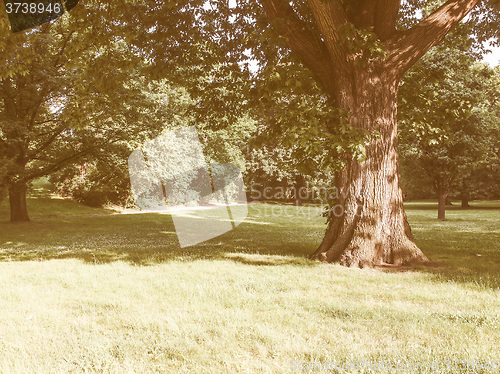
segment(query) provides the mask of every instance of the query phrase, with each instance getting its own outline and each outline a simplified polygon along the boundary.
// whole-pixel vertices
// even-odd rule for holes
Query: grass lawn
[[[177,241],[170,216],[165,214],[112,214],[107,210],[87,208],[67,200],[55,200],[39,196],[28,201],[33,222],[25,224],[10,224],[5,200],[0,208],[0,373],[283,373],[325,369],[343,363],[345,371],[335,369],[328,372],[364,373],[373,372],[438,373],[494,373],[500,370],[500,203],[477,204],[474,209],[464,210],[455,207],[447,211],[448,221],[436,221],[436,205],[431,203],[408,203],[407,211],[418,245],[437,265],[400,271],[362,270],[308,261],[304,258],[318,246],[325,228],[319,208],[270,205],[251,205],[247,220],[231,232],[195,246],[181,249]]]

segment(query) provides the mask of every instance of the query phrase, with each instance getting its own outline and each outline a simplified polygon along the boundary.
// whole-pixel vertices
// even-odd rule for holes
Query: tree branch
[[[66,49],[67,45],[75,32],[76,31],[71,31],[64,40],[61,48],[58,53],[55,57],[56,57],[54,64],[54,67],[57,68],[62,65],[60,62],[61,59]]]
[[[50,165],[43,169],[39,169],[37,172],[33,172],[24,177],[23,180],[26,182],[30,181],[34,179],[48,175],[60,169],[70,162],[70,161],[75,160],[86,155],[90,150],[86,148],[86,150],[78,152],[60,160],[58,160],[56,164]]]
[[[387,42],[388,51],[387,64],[395,69],[400,77],[417,61],[428,51],[433,47],[441,42],[448,32],[470,12],[480,0],[449,0],[433,13],[412,28],[399,34]]]
[[[290,49],[299,57],[306,67],[310,69],[318,78],[323,86],[327,89],[332,85],[333,79],[328,52],[322,40],[313,34],[306,23],[300,19],[293,9],[286,0],[260,0],[261,3],[270,21],[282,20],[279,27],[280,34],[284,36]]]
[[[65,130],[65,126],[60,126],[59,128],[55,129],[50,137],[42,144],[36,149],[35,149],[28,154],[29,159],[33,159],[37,157],[41,152],[51,145],[64,130]]]
[[[349,22],[345,11],[342,5],[339,1],[335,0],[325,2],[321,0],[309,0],[309,5],[313,13],[316,22],[321,33],[332,62],[337,74],[343,74],[348,73],[347,52],[340,39],[338,32],[339,27],[348,23]]]
[[[375,9],[374,26],[376,35],[377,34],[381,41],[384,41],[391,37],[395,31],[395,27],[401,3],[401,0],[377,0]]]
[[[82,149],[84,150],[79,151],[61,159],[57,160],[56,163],[28,174],[23,180],[27,182],[28,181],[51,174],[52,173],[59,170],[63,167],[69,163],[89,154],[94,150],[102,147],[104,144],[98,144],[93,146]],[[111,145],[121,140],[119,139],[112,139],[114,140],[107,141],[106,145]]]

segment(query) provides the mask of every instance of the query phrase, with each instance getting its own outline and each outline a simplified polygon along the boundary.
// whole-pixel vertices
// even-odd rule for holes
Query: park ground
[[[248,219],[232,231],[196,246],[180,249],[170,216],[166,214],[113,214],[111,210],[89,208],[71,201],[35,194],[28,200],[32,222],[24,224],[9,224],[6,200],[0,207],[0,373],[275,373],[308,372],[361,373],[387,372],[410,373],[493,373],[500,372],[500,202],[474,202],[472,209],[449,208],[446,221],[436,220],[436,204],[429,202],[407,203],[406,208],[417,243],[433,263],[427,267],[387,269],[352,269],[310,261],[305,258],[318,244],[326,226],[320,208],[261,204],[250,206]]]

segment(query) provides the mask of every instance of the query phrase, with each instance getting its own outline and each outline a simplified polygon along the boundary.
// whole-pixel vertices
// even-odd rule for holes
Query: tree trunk
[[[302,206],[303,204],[303,195],[304,191],[303,190],[305,187],[305,180],[303,175],[298,173],[295,177],[295,184],[294,188],[295,194],[294,199],[295,197],[295,205],[298,206]]]
[[[445,203],[446,206],[453,206],[453,205],[449,196],[450,195],[447,195]]]
[[[377,132],[380,136],[374,137],[366,148],[366,159],[362,162],[355,160],[347,161],[347,165],[337,179],[337,186],[340,198],[332,208],[329,225],[322,243],[310,258],[330,262],[339,261],[342,265],[354,267],[368,267],[386,264],[403,265],[428,262],[427,258],[415,244],[403,205],[403,194],[400,186],[399,159],[397,145],[397,95],[399,82],[394,73],[383,74],[381,69],[366,67],[356,69],[341,91],[340,103],[350,114],[350,123],[355,127],[373,134]]]
[[[9,189],[9,196],[10,208],[11,222],[26,222],[30,221],[28,213],[26,198],[26,186],[16,186]]]
[[[465,196],[463,196],[461,200],[461,207],[464,208],[470,208],[469,202],[469,198]]]
[[[470,200],[470,196],[469,191],[465,182],[462,182],[462,186],[460,195],[461,201],[461,207],[464,208],[470,208],[469,202]]]
[[[445,217],[446,201],[448,197],[448,189],[445,182],[441,180],[439,180],[437,186],[438,186],[437,190],[438,204],[438,219],[443,220],[447,219]]]

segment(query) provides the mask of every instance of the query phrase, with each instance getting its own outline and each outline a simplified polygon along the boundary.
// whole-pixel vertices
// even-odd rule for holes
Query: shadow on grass
[[[0,261],[24,261],[77,258],[89,263],[99,264],[117,261],[126,261],[136,265],[148,265],[170,261],[193,261],[199,259],[227,260],[256,265],[278,265],[289,264],[310,266],[318,264],[306,259],[307,254],[311,253],[317,245],[314,239],[319,240],[324,227],[311,222],[294,227],[255,217],[251,217],[233,230],[215,238],[190,247],[181,248],[179,244],[171,216],[167,214],[151,213],[144,214],[104,215],[67,215],[60,217],[43,216],[33,218],[32,222],[15,224],[4,221],[0,223]]]
[[[233,230],[220,236],[187,248],[180,248],[171,215],[157,213],[112,215],[107,212],[91,211],[72,202],[60,201],[48,203],[39,199],[40,206],[34,210],[33,221],[25,224],[12,224],[7,222],[7,215],[0,215],[0,261],[25,261],[72,258],[95,264],[123,261],[145,266],[170,261],[191,261],[202,259],[235,261],[243,264],[277,266],[284,265],[313,266],[319,264],[305,258],[317,248],[326,229],[318,208],[317,215],[301,216],[299,207],[287,207],[287,215],[269,215],[261,206],[250,206],[249,218]],[[417,243],[434,264],[423,267],[382,269],[385,271],[415,271],[431,274],[436,281],[465,283],[496,289],[500,287],[500,211],[492,205],[486,209],[458,210],[450,212],[449,219],[443,222],[435,219],[433,210],[412,208],[408,209],[408,214]],[[56,213],[61,216],[50,216]]]
[[[446,211],[456,211],[479,210],[500,210],[500,201],[480,201],[476,202],[471,202],[469,207],[463,208],[459,202],[454,202],[452,206],[446,205]],[[412,201],[404,203],[405,210],[433,210],[437,213],[438,205],[436,201],[417,201],[413,202]]]
[[[417,245],[431,261],[429,265],[407,268],[393,268],[389,267],[384,271],[416,271],[432,275],[432,279],[438,282],[451,282],[467,284],[473,287],[481,287],[495,289],[500,289],[500,209],[498,209],[498,202],[484,208],[464,209],[457,209],[449,212],[447,221],[436,220],[435,210],[415,209],[406,209],[408,216]]]
[[[417,240],[424,253],[433,261],[430,265],[423,267],[418,267],[414,270],[432,274],[437,282],[447,282],[464,283],[474,286],[496,289],[500,289],[500,249],[498,244],[500,241],[500,234],[488,234],[474,233],[474,240],[477,244],[476,246],[470,245],[466,245],[467,240],[457,244],[457,239],[466,235],[449,235],[449,242],[446,235],[442,235],[442,241],[439,246],[432,244],[429,245],[430,239]]]

